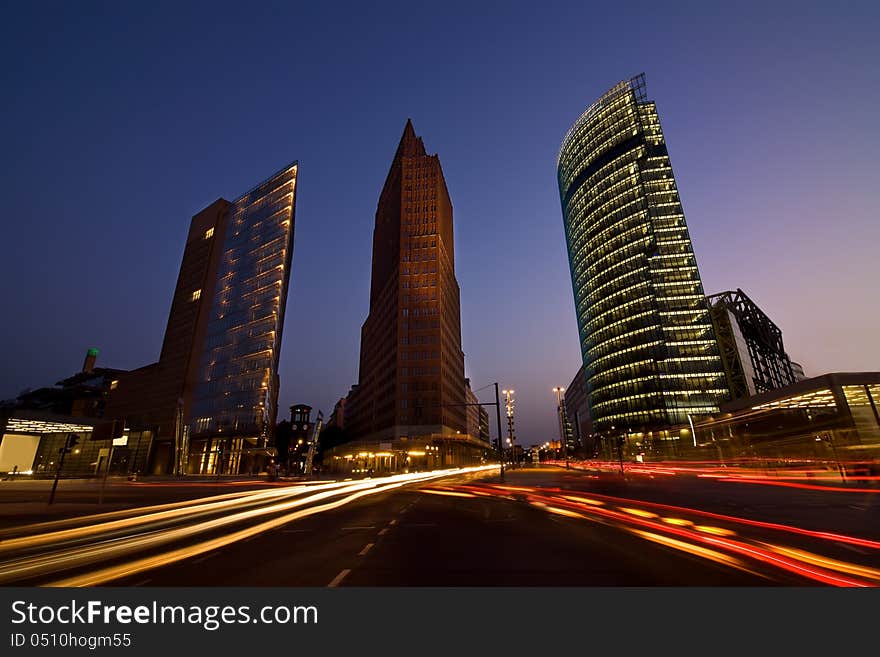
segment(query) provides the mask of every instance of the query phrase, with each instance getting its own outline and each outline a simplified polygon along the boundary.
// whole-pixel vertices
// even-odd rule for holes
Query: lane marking
[[[379,535],[383,535],[387,533],[389,530],[387,527],[378,532]]]
[[[374,543],[369,543],[365,545],[365,547],[358,554],[358,556],[365,556],[374,545]]]
[[[390,527],[391,526],[395,525],[399,522],[398,521],[397,519],[394,519],[389,522]]]
[[[340,571],[328,585],[328,587],[337,587],[341,582],[351,571],[350,569],[345,569]]]

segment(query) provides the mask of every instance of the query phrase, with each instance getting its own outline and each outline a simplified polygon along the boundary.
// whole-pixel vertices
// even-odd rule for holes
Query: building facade
[[[566,135],[559,154],[557,172],[590,415],[597,431],[618,430],[664,435],[668,427],[685,425],[689,415],[715,412],[729,393],[684,214],[655,103],[646,99],[644,75],[616,84],[582,114]]]
[[[478,409],[479,417],[478,416],[479,431],[479,440],[484,443],[491,443],[489,418],[488,411],[481,405]]]
[[[578,371],[565,391],[564,402],[567,418],[571,428],[573,441],[577,449],[583,450],[583,454],[589,457],[598,452],[598,446],[593,436],[593,429],[589,411],[587,396],[586,380],[583,365]]]
[[[268,439],[277,417],[278,367],[293,245],[295,204],[298,165],[295,161],[232,202],[220,198],[192,218],[159,361],[122,376],[108,403],[107,415],[125,419],[127,425],[151,428],[156,439],[150,467],[153,473],[238,473],[257,467],[268,453]]]
[[[832,469],[839,467],[857,471],[865,463],[873,470],[864,474],[880,475],[880,372],[832,373],[806,379],[747,398],[737,399],[722,405],[720,413],[696,422],[697,442],[705,452],[722,460],[752,463],[754,459],[774,461],[778,460],[789,465],[807,462],[824,462]]]
[[[453,209],[438,156],[427,154],[421,138],[416,136],[411,121],[407,121],[384,185],[375,216],[369,314],[362,328],[358,385],[352,387],[345,405],[345,430],[352,438],[367,441],[446,439],[468,441],[468,428],[463,355],[461,344],[460,295],[454,264]]]
[[[479,441],[480,437],[480,424],[479,401],[476,395],[471,389],[469,379],[466,379],[465,396],[467,424],[467,435]]]
[[[14,399],[0,401],[0,409],[21,410],[36,410],[74,417],[85,417],[100,418],[104,416],[107,401],[112,390],[117,387],[119,378],[128,372],[112,368],[96,367],[98,349],[88,349],[81,371],[71,376],[56,382],[54,386],[25,391]]]
[[[754,395],[786,386],[797,381],[794,366],[784,348],[781,329],[740,289],[708,296],[712,321],[718,341],[723,365],[733,400]]]
[[[336,427],[340,429],[345,429],[345,406],[347,401],[347,397],[341,397],[336,403],[327,423],[327,427]]]

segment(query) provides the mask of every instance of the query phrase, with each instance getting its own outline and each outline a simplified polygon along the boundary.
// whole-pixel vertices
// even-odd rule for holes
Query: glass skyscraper
[[[558,158],[557,173],[590,413],[596,431],[652,432],[687,423],[689,416],[717,412],[728,391],[710,316],[655,103],[646,99],[644,74],[615,85],[583,113],[565,135]]]
[[[293,163],[231,203],[225,213],[223,230],[213,236],[221,241],[217,268],[193,398],[191,432],[193,438],[209,435],[219,439],[229,435],[228,459],[235,462],[248,445],[264,447],[277,417],[278,366],[292,250],[297,164]],[[224,471],[238,471],[238,462],[221,464]],[[202,469],[213,470],[208,464]]]
[[[298,165],[294,161],[231,203],[222,197],[192,217],[159,360],[121,376],[108,401],[107,417],[124,419],[127,426],[150,430],[157,437],[150,449],[150,473],[239,473],[256,469],[269,455],[268,440],[276,421],[279,383],[278,367],[292,255]]]

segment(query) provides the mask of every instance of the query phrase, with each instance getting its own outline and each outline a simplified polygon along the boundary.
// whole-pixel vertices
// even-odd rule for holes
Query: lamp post
[[[516,467],[515,443],[514,430],[514,400],[512,396],[515,391],[511,389],[509,390],[506,389],[501,392],[505,395],[506,412],[508,427],[508,444],[510,445],[511,455],[512,467]]]
[[[568,468],[568,459],[564,410],[562,395],[565,391],[565,387],[557,386],[551,390],[556,393],[557,399],[557,410],[559,422],[560,435],[560,439],[563,452],[563,457],[565,461],[566,468]]]

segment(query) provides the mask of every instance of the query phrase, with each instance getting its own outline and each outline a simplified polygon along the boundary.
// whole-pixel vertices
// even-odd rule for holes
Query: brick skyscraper
[[[362,327],[359,382],[350,392],[345,411],[345,426],[351,437],[370,440],[425,437],[468,436],[465,397],[464,356],[461,347],[460,296],[454,268],[453,210],[438,156],[427,154],[421,138],[416,136],[411,121],[407,122],[379,199],[375,219],[369,316]]]

